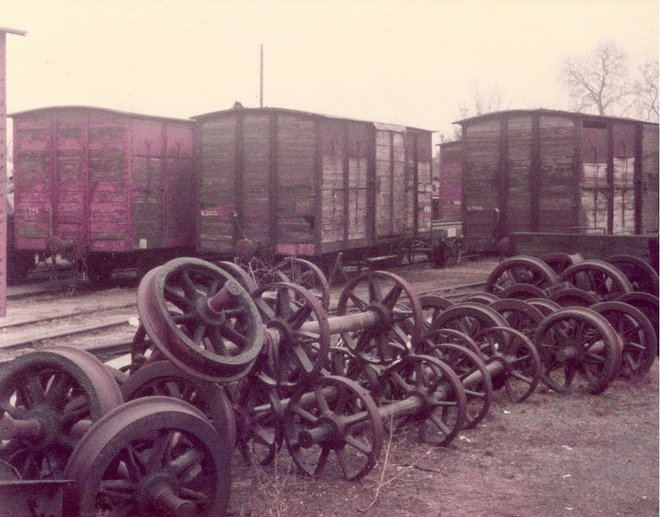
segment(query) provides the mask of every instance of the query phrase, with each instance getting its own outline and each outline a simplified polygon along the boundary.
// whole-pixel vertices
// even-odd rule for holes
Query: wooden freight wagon
[[[431,236],[431,132],[414,128],[330,117],[306,112],[275,108],[236,108],[197,116],[197,157],[200,175],[199,251],[203,255],[233,256],[236,252],[235,245],[242,236],[255,243],[264,253],[281,256],[296,255],[331,260],[340,251],[348,258],[368,252],[373,254],[388,253],[403,240]]]
[[[77,261],[94,280],[108,278],[114,268],[135,267],[144,270],[171,256],[194,252],[194,200],[196,184],[193,165],[193,125],[191,121],[150,116],[90,107],[65,106],[36,109],[13,114],[14,148],[15,248],[31,259],[35,253],[58,253]]]
[[[463,205],[462,209],[463,229],[468,249],[476,251],[495,251],[499,241],[505,237],[525,233],[631,235],[658,235],[658,124],[627,119],[540,109],[536,110],[513,110],[486,114],[456,122],[462,126]]]

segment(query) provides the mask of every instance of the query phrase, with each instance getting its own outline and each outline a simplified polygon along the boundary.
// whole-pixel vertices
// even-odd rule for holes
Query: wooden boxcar
[[[197,160],[200,178],[199,250],[201,254],[233,255],[236,241],[243,236],[260,245],[261,249],[279,256],[294,255],[330,259],[341,250],[347,257],[363,253],[386,253],[404,239],[431,236],[431,132],[414,128],[324,116],[317,114],[277,108],[237,108],[192,117],[197,123]]]
[[[89,107],[65,106],[36,109],[13,114],[14,146],[15,248],[32,257],[36,252],[58,253],[80,262],[92,278],[106,278],[115,267],[136,267],[143,270],[170,256],[194,252],[194,205],[195,187],[193,125],[191,121],[150,116]]]
[[[536,110],[513,110],[486,114],[459,121],[462,127],[462,209],[463,229],[468,249],[478,251],[496,251],[497,243],[507,236],[526,233],[575,234],[583,233],[613,235],[650,235],[658,233],[658,124],[635,120],[540,109]]]

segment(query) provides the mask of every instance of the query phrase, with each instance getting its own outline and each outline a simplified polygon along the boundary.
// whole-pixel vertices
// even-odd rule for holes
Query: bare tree
[[[595,112],[600,115],[623,115],[632,105],[630,99],[633,89],[628,78],[627,61],[627,54],[613,42],[603,42],[592,51],[585,55],[564,60],[561,73],[561,79],[571,97],[575,100],[577,112]]]
[[[658,60],[653,61],[648,61],[639,66],[640,77],[635,82],[634,88],[638,115],[645,120],[654,122],[658,122],[659,118],[658,97],[658,88],[659,66]]]

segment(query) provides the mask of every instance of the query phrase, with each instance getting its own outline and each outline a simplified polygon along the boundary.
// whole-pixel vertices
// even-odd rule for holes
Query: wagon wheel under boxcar
[[[631,284],[633,291],[639,291],[646,292],[658,297],[659,281],[658,275],[651,265],[642,259],[638,257],[627,255],[616,255],[605,258],[605,262],[609,263],[615,266],[624,274]]]
[[[549,387],[560,393],[586,392],[596,394],[603,392],[618,372],[621,364],[621,351],[618,336],[606,319],[590,309],[572,307],[559,310],[544,319],[534,335],[534,341],[542,361],[542,379]]]
[[[602,302],[594,305],[590,308],[605,317],[612,326],[621,337],[623,341],[621,375],[631,378],[640,378],[646,375],[654,363],[658,344],[656,334],[649,320],[642,312],[628,304],[621,302],[614,301],[612,302]]]
[[[328,281],[321,269],[315,264],[307,260],[296,257],[287,257],[272,269],[276,271],[280,271],[286,275],[288,281],[301,286],[305,288],[318,298],[324,309],[328,310],[330,301],[330,290]]]
[[[632,286],[624,274],[616,267],[606,262],[598,260],[586,260],[569,267],[560,275],[559,282],[566,282],[578,288],[592,293],[599,297],[602,301],[614,300],[621,295],[633,291]]]
[[[3,440],[0,450],[0,459],[11,465],[23,479],[47,479],[60,478],[70,455],[84,432],[105,414],[123,402],[121,394],[115,380],[102,363],[90,354],[79,349],[57,346],[44,351],[32,352],[19,357],[4,366],[0,378],[0,433]]]
[[[583,258],[581,254],[570,254],[557,252],[543,255],[539,258],[551,267],[556,274],[559,275],[566,269],[572,265],[583,261]]]
[[[132,517],[140,515],[172,515],[219,516],[225,515],[231,490],[230,447],[200,411],[183,401],[168,397],[147,397],[123,404],[97,422],[82,439],[69,460],[64,476],[74,481],[64,489],[64,514],[85,516],[108,515],[120,517]]]
[[[260,380],[278,388],[279,396],[289,396],[295,386],[301,383],[312,381],[318,376],[327,363],[331,341],[331,337],[327,314],[316,296],[301,286],[292,283],[282,282],[260,288],[252,294],[267,330],[276,333],[276,341],[270,338],[267,331],[266,346],[277,350],[268,350],[266,362],[260,364],[258,376]]]
[[[185,372],[213,382],[229,382],[245,375],[261,351],[264,338],[263,325],[257,309],[250,295],[229,274],[213,264],[194,258],[181,258],[172,260],[148,273],[139,285],[137,303],[140,318],[149,336],[161,352]]]
[[[557,275],[546,263],[534,257],[524,256],[517,256],[506,260],[497,266],[491,273],[486,281],[485,291],[499,295],[504,290],[514,284],[521,283],[531,284],[541,289],[545,289],[556,285],[557,281]]]
[[[497,362],[504,366],[504,373],[493,378],[493,386],[496,390],[504,387],[509,398],[513,402],[521,402],[528,398],[535,390],[541,378],[541,361],[538,353],[532,341],[520,331],[507,327],[492,327],[483,330],[474,338],[486,363]]]
[[[310,390],[299,390],[289,401],[283,419],[285,442],[294,462],[303,473],[316,477],[329,468],[333,468],[335,473],[347,480],[356,480],[368,474],[376,464],[383,444],[383,424],[375,403],[367,391],[351,380],[337,376],[327,376],[319,379]]]
[[[233,446],[236,440],[236,426],[233,410],[224,390],[220,385],[202,380],[184,372],[173,363],[169,361],[164,360],[148,363],[127,378],[121,389],[125,401],[151,396],[167,396],[182,400],[192,405],[201,411],[212,423],[221,437]]]
[[[370,363],[381,364],[389,364],[412,350],[413,346],[421,339],[424,331],[424,324],[421,306],[415,291],[410,284],[400,277],[392,273],[381,271],[368,271],[351,280],[342,291],[337,305],[337,316],[369,312],[375,314],[377,318],[376,324],[364,329],[341,333],[342,339],[355,355]]]

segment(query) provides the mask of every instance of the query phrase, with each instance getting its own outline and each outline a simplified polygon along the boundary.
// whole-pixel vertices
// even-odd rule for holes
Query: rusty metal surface
[[[62,510],[63,491],[65,486],[73,482],[69,480],[16,480],[12,481],[2,480],[0,484],[0,514],[13,517],[32,517],[37,516],[60,517],[66,517]]]

